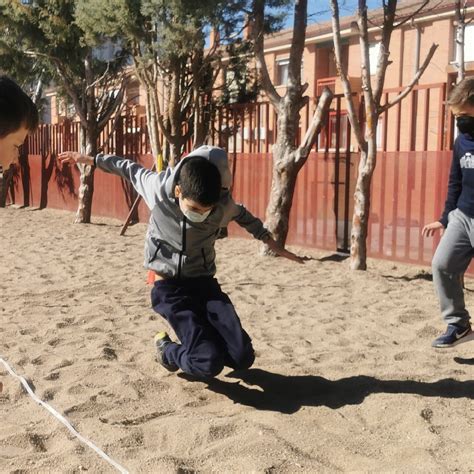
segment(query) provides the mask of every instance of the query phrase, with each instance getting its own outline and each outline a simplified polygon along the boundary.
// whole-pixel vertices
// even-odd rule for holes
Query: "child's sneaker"
[[[453,347],[461,343],[467,342],[474,339],[474,333],[472,330],[470,324],[466,327],[461,327],[453,324],[449,324],[444,334],[440,336],[432,342],[432,347],[439,348],[448,348]]]
[[[172,341],[167,333],[163,331],[164,332],[159,332],[155,335],[154,339],[157,351],[157,355],[156,358],[159,363],[166,369],[171,372],[176,372],[179,368],[174,364],[170,364],[164,361],[164,351],[167,346],[172,343]]]

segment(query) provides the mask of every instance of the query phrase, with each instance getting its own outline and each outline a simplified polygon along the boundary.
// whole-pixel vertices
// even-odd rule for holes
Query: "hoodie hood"
[[[230,189],[232,183],[232,179],[228,163],[228,157],[226,151],[223,149],[215,146],[203,145],[190,153],[180,160],[180,161],[175,167],[167,178],[165,187],[167,195],[172,199],[174,199],[174,188],[181,168],[188,158],[195,156],[198,156],[207,159],[218,168],[221,176],[222,188]]]

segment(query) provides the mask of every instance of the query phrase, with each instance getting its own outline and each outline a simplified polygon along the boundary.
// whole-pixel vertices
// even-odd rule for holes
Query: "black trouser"
[[[167,319],[182,344],[173,343],[167,346],[164,353],[165,362],[176,365],[186,373],[201,377],[213,377],[220,373],[225,365],[237,369],[244,369],[249,367],[253,364],[255,357],[250,337],[242,327],[238,316],[232,303],[229,298],[221,289],[216,279],[211,277],[200,277],[189,279],[170,279],[156,281],[151,293],[151,297],[153,309]]]

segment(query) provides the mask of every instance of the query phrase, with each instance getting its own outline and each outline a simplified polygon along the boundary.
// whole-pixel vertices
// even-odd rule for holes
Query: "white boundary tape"
[[[89,440],[78,433],[65,417],[48,404],[37,397],[24,377],[18,375],[2,357],[0,357],[0,361],[6,368],[9,373],[15,378],[19,380],[27,392],[36,402],[47,410],[72,432],[73,435],[96,452],[101,457],[123,474],[130,474],[127,470],[111,458],[104,452]]]

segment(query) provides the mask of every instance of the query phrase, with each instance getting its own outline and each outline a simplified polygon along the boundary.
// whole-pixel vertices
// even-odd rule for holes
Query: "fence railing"
[[[444,204],[450,159],[452,124],[445,107],[446,84],[436,84],[429,86],[419,86],[400,104],[392,108],[381,117],[378,140],[380,148],[372,188],[368,249],[371,256],[424,264],[429,264],[438,239],[422,239],[420,231],[424,224],[439,218]],[[290,220],[289,243],[327,249],[348,250],[353,206],[352,200],[359,158],[345,109],[343,95],[336,95],[328,112],[327,123],[311,152],[308,161],[299,174]],[[271,149],[276,140],[276,114],[268,103],[224,106],[213,111],[212,129],[207,143],[223,146],[228,152],[233,176],[233,195],[263,220],[270,192],[272,170]],[[75,210],[77,205],[78,170],[68,167],[59,168],[55,156],[61,151],[80,148],[79,123],[65,123],[57,125],[43,125],[29,138],[27,151],[16,174],[11,197],[17,204]],[[151,168],[153,162],[144,117],[127,116],[109,123],[100,136],[99,144],[101,151],[127,157]],[[125,219],[135,198],[135,192],[129,185],[116,177],[103,173],[96,173],[93,214]],[[310,101],[301,111],[300,140],[308,127],[316,106],[316,101]],[[135,218],[144,221],[148,219],[148,211],[142,203]],[[388,102],[400,92],[400,88],[384,91],[384,100]],[[244,233],[234,226],[231,231],[237,236]]]

